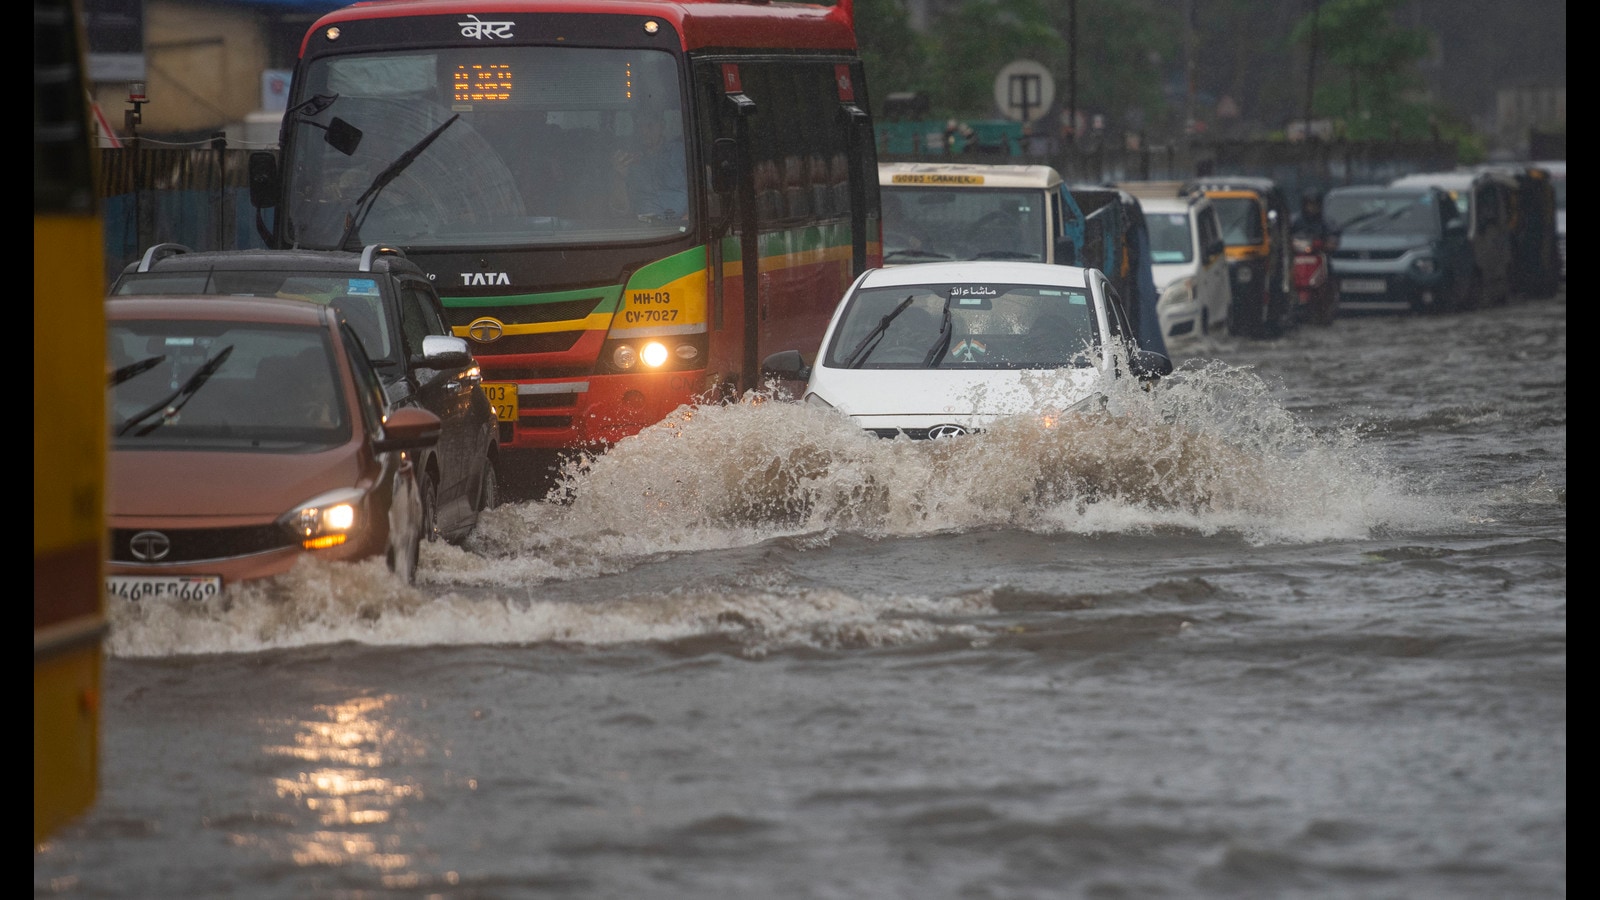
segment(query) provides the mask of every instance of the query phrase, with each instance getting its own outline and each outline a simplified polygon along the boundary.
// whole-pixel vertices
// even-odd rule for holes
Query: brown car
[[[110,382],[107,400],[111,431],[106,494],[110,560],[106,568],[109,598],[206,600],[234,583],[281,574],[305,556],[346,562],[380,557],[408,583],[414,580],[424,518],[412,453],[437,443],[440,417],[419,407],[390,408],[377,375],[352,329],[329,307],[284,299],[193,297],[110,298],[106,304]]]

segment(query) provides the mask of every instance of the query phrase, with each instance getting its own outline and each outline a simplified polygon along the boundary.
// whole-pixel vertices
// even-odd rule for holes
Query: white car
[[[766,376],[806,382],[802,402],[834,408],[882,437],[943,438],[980,430],[1001,417],[1032,412],[1059,414],[1095,401],[1108,379],[1123,373],[1154,380],[1173,370],[1166,356],[1139,349],[1111,285],[1101,270],[1042,263],[1002,261],[958,261],[869,269],[856,279],[833,314],[814,365],[806,365],[798,349],[769,355],[763,366]]]
[[[1137,193],[1150,235],[1152,275],[1158,291],[1157,313],[1164,341],[1175,345],[1213,333],[1226,334],[1232,291],[1221,228],[1211,201],[1202,194],[1180,195],[1175,192],[1163,194]]]

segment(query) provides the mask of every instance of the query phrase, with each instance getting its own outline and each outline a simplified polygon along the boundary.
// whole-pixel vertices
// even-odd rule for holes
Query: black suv
[[[419,460],[428,538],[460,543],[475,527],[479,513],[498,501],[498,426],[495,412],[481,388],[481,372],[465,340],[453,334],[429,277],[397,248],[373,244],[358,252],[303,250],[239,250],[196,252],[179,244],[165,243],[150,247],[139,261],[129,264],[110,288],[111,295],[194,295],[291,297],[336,307],[360,338],[394,407],[419,406],[439,415],[444,425],[437,445],[422,452]]]

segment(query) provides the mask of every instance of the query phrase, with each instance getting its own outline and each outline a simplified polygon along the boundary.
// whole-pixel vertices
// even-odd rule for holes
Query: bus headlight
[[[638,363],[638,354],[631,344],[620,344],[614,348],[612,359],[613,364],[617,369],[625,371],[632,369]]]
[[[644,363],[651,368],[658,368],[665,362],[668,356],[668,349],[659,342],[652,341],[644,346],[642,356]]]

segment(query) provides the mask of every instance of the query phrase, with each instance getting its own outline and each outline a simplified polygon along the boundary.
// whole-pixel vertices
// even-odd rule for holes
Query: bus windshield
[[[632,242],[680,235],[693,230],[678,61],[669,53],[654,50],[500,46],[492,49],[409,50],[324,57],[307,65],[297,107],[286,118],[284,239],[292,246],[331,249],[380,241],[401,243],[412,249]]]

